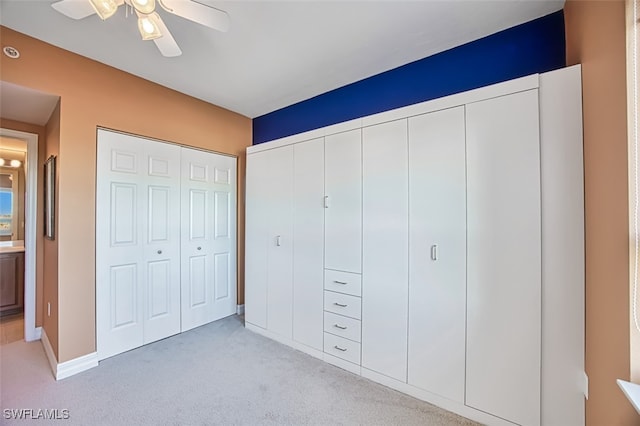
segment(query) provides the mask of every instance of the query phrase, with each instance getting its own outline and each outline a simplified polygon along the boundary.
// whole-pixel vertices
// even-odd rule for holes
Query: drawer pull
[[[346,307],[349,305],[345,304],[341,304],[337,302],[334,302],[334,305],[341,307]]]
[[[343,281],[335,280],[334,279],[334,283],[343,285],[347,285],[348,283]]]
[[[345,352],[348,350],[346,348],[342,348],[336,345],[334,345],[334,348],[340,351]]]
[[[346,330],[347,328],[346,326],[342,326],[338,324],[334,324],[334,328],[335,327],[342,330]]]

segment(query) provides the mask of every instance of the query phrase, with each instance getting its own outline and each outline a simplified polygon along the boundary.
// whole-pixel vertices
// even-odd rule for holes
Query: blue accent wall
[[[564,13],[560,11],[388,71],[348,85],[253,119],[253,143],[257,144],[349,120],[429,100],[532,74],[554,70],[565,66],[565,38]]]

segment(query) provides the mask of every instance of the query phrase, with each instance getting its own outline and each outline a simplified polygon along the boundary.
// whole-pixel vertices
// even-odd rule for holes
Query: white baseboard
[[[28,330],[27,331],[25,335],[25,341],[30,342],[34,341],[41,340],[42,332],[42,327],[35,327],[35,328]]]
[[[243,304],[241,305],[237,305],[236,315],[243,315],[245,312],[245,305]]]
[[[41,341],[46,355],[52,372],[55,378],[56,377],[57,365],[57,359],[54,353],[53,349],[47,336],[46,331],[42,328],[41,337]]]
[[[53,374],[56,380],[60,380],[98,366],[98,360],[97,353],[95,352],[61,363],[58,363],[52,347],[44,329],[42,329],[41,340],[48,360]]]

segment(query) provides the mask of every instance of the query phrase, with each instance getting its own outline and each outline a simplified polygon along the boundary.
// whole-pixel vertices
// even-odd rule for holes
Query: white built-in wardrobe
[[[98,358],[102,359],[233,314],[236,310],[236,158],[112,131],[98,129],[97,143],[96,232],[96,329]]]
[[[246,327],[363,376],[481,422],[496,425],[578,425],[584,423],[584,295],[583,176],[580,67],[573,67],[493,85],[254,146],[247,149],[246,228]]]

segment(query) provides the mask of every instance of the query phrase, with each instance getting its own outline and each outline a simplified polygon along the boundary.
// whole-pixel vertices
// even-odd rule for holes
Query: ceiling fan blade
[[[88,0],[62,0],[51,4],[54,9],[59,12],[70,18],[78,20],[85,18],[96,13],[96,11]],[[125,0],[115,0],[115,3],[119,6],[123,4]]]
[[[160,51],[163,56],[168,57],[173,57],[180,56],[182,52],[175,40],[166,26],[160,17],[156,12],[148,16],[155,22],[161,32],[162,36],[153,40],[157,47]]]
[[[184,18],[208,27],[223,32],[228,32],[230,25],[229,15],[225,12],[220,10],[197,2],[192,0],[157,0],[162,7],[169,12]]]
[[[78,20],[86,17],[96,13],[95,10],[89,2],[88,0],[62,0],[50,5],[56,10],[70,18]]]

